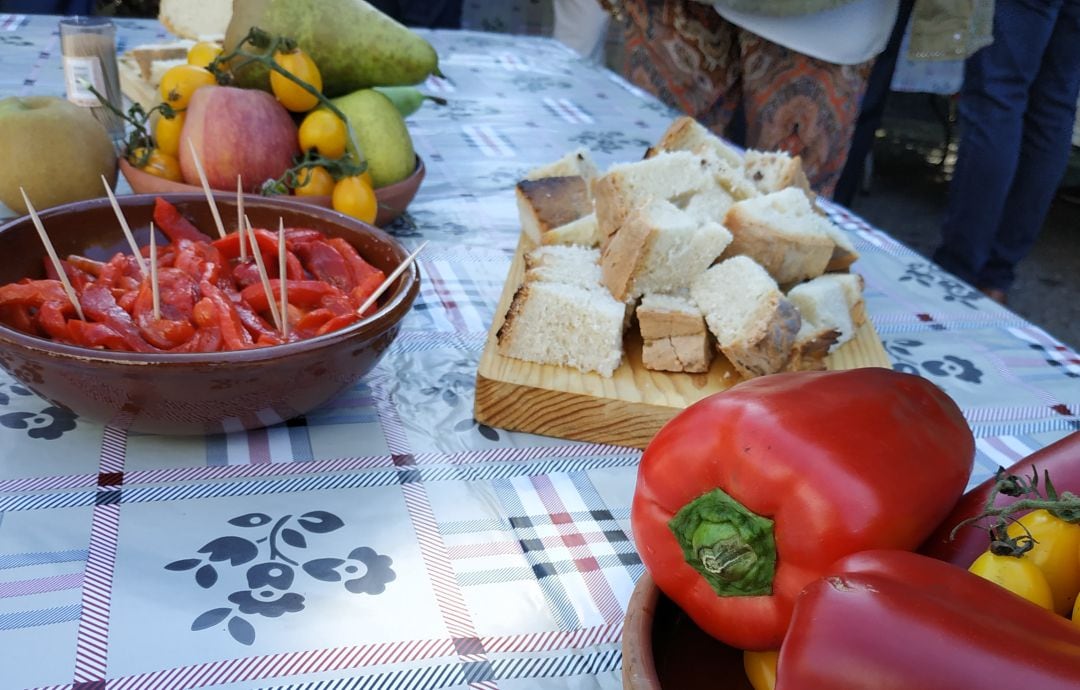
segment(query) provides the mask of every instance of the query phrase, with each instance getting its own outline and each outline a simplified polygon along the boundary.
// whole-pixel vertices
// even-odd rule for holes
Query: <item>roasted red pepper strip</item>
[[[31,316],[29,307],[25,305],[15,304],[0,305],[0,322],[5,324],[21,332],[33,335],[40,335],[40,330],[36,323],[35,319]]]
[[[350,312],[345,314],[336,316],[326,322],[316,331],[316,335],[322,335],[339,330],[355,323],[359,320],[359,316],[354,312]]]
[[[119,306],[109,289],[96,283],[86,286],[79,298],[84,314],[91,320],[106,324],[120,335],[129,349],[138,352],[160,352],[160,350],[147,342],[142,336],[130,315]]]
[[[7,284],[0,287],[0,306],[15,305],[39,307],[46,302],[57,302],[70,301],[61,283],[57,280],[46,280],[33,281]]]
[[[967,568],[987,549],[989,543],[987,531],[971,525],[958,529],[954,538],[950,539],[950,533],[963,521],[981,514],[995,487],[995,478],[991,477],[963,495],[950,513],[918,550],[922,553]],[[1037,470],[1041,481],[1044,471],[1049,472],[1055,488],[1058,492],[1069,491],[1080,495],[1080,431],[1076,431],[1018,461],[1005,470],[1008,475],[1031,475],[1033,468]],[[1007,506],[1019,498],[999,495],[994,504],[998,506]]]
[[[347,293],[355,286],[349,267],[344,257],[333,247],[324,241],[303,243],[297,246],[297,253],[304,267],[318,280],[324,281]]]
[[[734,647],[753,650],[776,649],[783,638],[798,591],[821,575],[842,555],[871,548],[915,549],[940,522],[964,490],[973,462],[975,440],[957,405],[934,384],[923,378],[878,367],[844,371],[784,373],[748,380],[690,406],[666,424],[647,447],[640,464],[631,515],[634,536],[644,564],[660,588],[705,631]]]
[[[321,305],[325,297],[332,296],[338,296],[343,294],[337,288],[324,282],[311,280],[303,281],[288,280],[287,285],[288,303],[307,308],[313,308]],[[269,310],[268,298],[261,282],[244,288],[241,293],[242,300],[257,312],[264,312]],[[272,293],[275,300],[280,300],[280,281],[275,278],[269,280]]]
[[[158,276],[159,286],[160,318],[155,318],[153,312],[152,290],[149,281],[144,282],[139,291],[133,310],[133,315],[143,337],[154,346],[165,349],[173,349],[192,339],[196,331],[190,321],[196,299],[196,285],[192,278],[180,270],[168,267],[159,269]]]
[[[119,351],[129,350],[121,335],[103,323],[89,323],[76,319],[72,319],[67,322],[71,342],[86,347]]]
[[[203,297],[209,299],[215,311],[216,321],[221,333],[222,342],[225,349],[232,350],[248,349],[254,344],[254,340],[244,326],[233,304],[221,289],[203,279],[200,283],[200,289]]]
[[[385,278],[381,270],[374,273],[368,274],[353,290],[349,295],[355,309],[359,309],[381,284],[384,282]],[[365,317],[378,309],[377,301],[365,310]]]
[[[176,207],[161,197],[156,197],[153,215],[154,223],[169,239],[173,244],[182,239],[205,242],[210,242],[211,238],[202,232],[182,215]]]
[[[899,551],[867,551],[846,557],[829,568],[826,576],[810,584],[799,597],[788,634],[780,651],[776,690],[1000,690],[1004,688],[1026,688],[1042,690],[1074,690],[1080,686],[1080,627],[1015,595],[1000,586],[947,563],[914,553]]]
[[[68,311],[73,311],[68,300],[64,302],[46,302],[38,309],[38,322],[47,335],[54,340],[62,342],[69,342],[70,334],[65,316],[65,304]]]
[[[342,238],[332,237],[325,241],[336,250],[344,259],[348,266],[355,287],[373,280],[372,276],[378,276],[377,286],[386,277],[381,270],[376,268],[364,260],[350,243]]]
[[[269,276],[278,277],[279,270],[278,249],[277,235],[267,230],[255,228],[254,233]],[[239,235],[232,233],[223,238],[216,240],[212,244],[226,260],[234,260],[239,258]],[[289,248],[289,243],[286,239],[287,254],[286,259],[286,275],[288,279],[299,280],[304,278],[303,268],[300,261]]]

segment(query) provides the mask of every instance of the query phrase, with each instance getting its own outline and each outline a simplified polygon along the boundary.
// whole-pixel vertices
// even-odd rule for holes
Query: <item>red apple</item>
[[[195,91],[186,110],[186,120],[180,137],[179,158],[183,178],[188,184],[201,185],[189,142],[193,143],[211,188],[236,191],[237,174],[241,175],[245,190],[256,191],[266,179],[279,178],[293,164],[293,157],[299,153],[297,128],[289,113],[271,94],[259,90],[220,86],[205,86]]]

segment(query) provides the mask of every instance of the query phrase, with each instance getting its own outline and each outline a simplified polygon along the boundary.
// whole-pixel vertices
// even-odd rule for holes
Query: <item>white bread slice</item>
[[[602,281],[602,274],[599,264],[600,253],[598,249],[567,245],[552,245],[538,248],[525,255],[526,281],[536,281],[555,282],[575,285],[592,290],[605,290]]]
[[[662,371],[697,373],[707,372],[713,358],[714,350],[711,344],[711,337],[700,310],[687,299],[670,295],[650,294],[644,296],[636,311],[640,331],[643,339],[642,362],[646,369]]]
[[[797,333],[802,325],[798,310],[782,294],[775,282],[763,268],[746,256],[735,256],[717,264],[695,278],[691,285],[691,297],[703,312],[710,330],[716,338],[718,347],[731,363],[738,373],[747,378],[781,371],[788,365]]]
[[[592,190],[595,202],[597,218],[602,238],[602,246],[618,231],[628,215],[638,207],[655,199],[684,203],[696,192],[713,185],[707,160],[703,157],[683,151],[664,153],[644,160],[614,165],[606,172],[594,180]]]
[[[733,147],[692,118],[687,116],[682,116],[673,121],[654,147],[649,148],[645,157],[652,157],[666,151],[688,151],[698,153],[710,151],[721,159],[726,160],[732,167],[741,167],[742,161],[742,155]]]
[[[536,246],[541,244],[543,235],[550,230],[575,221],[593,211],[593,205],[588,193],[588,185],[582,176],[567,176],[565,177],[546,177],[533,180],[522,180],[516,187],[516,195],[520,221],[524,232]]]
[[[643,341],[642,352],[642,364],[647,369],[658,371],[696,373],[704,373],[708,371],[714,356],[714,349],[711,344],[709,334],[706,330],[702,334],[681,336],[669,336]]]
[[[233,0],[161,0],[159,4],[159,20],[170,33],[180,37],[197,40],[205,36],[224,36],[232,16]]]
[[[686,203],[683,209],[697,221],[702,223],[707,222],[723,223],[727,213],[736,200],[725,188],[715,185],[692,195]]]
[[[755,185],[746,176],[745,168],[741,160],[734,164],[728,159],[720,157],[713,150],[706,150],[700,154],[706,161],[716,183],[737,201],[762,195]]]
[[[805,195],[797,188],[788,188],[777,192],[737,202],[729,210],[724,223],[734,237],[724,256],[745,255],[755,260],[780,284],[793,284],[822,275],[832,256],[835,243],[827,232],[823,230]]]
[[[818,222],[822,230],[826,232],[835,243],[834,249],[826,268],[826,272],[847,271],[858,259],[860,255],[849,238],[847,233],[835,225],[826,218],[819,217]]]
[[[633,298],[649,292],[670,293],[689,287],[691,280],[706,269],[720,256],[731,241],[731,234],[720,224],[713,222],[701,223],[669,202],[661,200],[654,200],[632,212],[602,252],[600,261],[605,286],[618,301]]]
[[[650,293],[643,296],[636,309],[636,314],[642,338],[647,340],[669,336],[698,335],[708,332],[701,309],[687,298],[666,294]]]
[[[574,221],[549,230],[541,235],[541,244],[546,245],[577,245],[589,247],[598,247],[600,243],[599,229],[595,213],[590,213]]]
[[[139,45],[127,51],[125,55],[133,59],[138,66],[141,78],[145,81],[151,81],[153,63],[157,61],[170,60],[186,60],[187,54],[195,42],[186,38],[168,43]]]
[[[801,157],[797,156],[793,157],[784,151],[765,152],[756,150],[747,150],[744,156],[746,177],[751,180],[760,192],[767,194],[791,187],[801,189],[813,205],[816,201],[816,195],[812,190],[802,165]]]
[[[862,325],[866,320],[865,302],[863,297],[864,281],[863,277],[856,273],[828,273],[815,279],[824,283],[832,283],[838,285],[843,292],[853,324],[857,327]]]
[[[802,319],[802,327],[796,340],[803,340],[823,331],[837,331],[837,337],[834,343],[834,347],[853,339],[855,332],[855,325],[851,316],[848,301],[843,287],[838,282],[827,279],[823,276],[795,286],[786,295],[799,311]]]
[[[540,363],[575,367],[582,371],[594,371],[610,377],[622,359],[622,339],[626,307],[602,290],[591,290],[579,286],[540,281],[524,283],[517,291],[507,312],[504,323],[497,332],[498,351],[505,356]]]
[[[583,147],[568,153],[557,161],[531,169],[525,174],[525,179],[534,180],[549,177],[566,177],[579,176],[585,178],[588,187],[599,172],[588,150]]]

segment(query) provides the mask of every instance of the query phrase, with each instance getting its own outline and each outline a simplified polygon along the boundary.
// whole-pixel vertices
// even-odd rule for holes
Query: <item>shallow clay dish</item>
[[[650,576],[646,572],[638,580],[628,605],[623,634],[623,690],[753,690],[743,671],[741,650],[727,646],[701,631],[688,616],[658,589]]]
[[[67,345],[24,334],[0,324],[0,364],[11,375],[49,402],[72,410],[81,417],[142,432],[164,434],[209,434],[271,425],[303,414],[334,397],[372,369],[389,346],[419,292],[419,269],[413,263],[382,296],[378,312],[353,326],[315,338],[278,346],[231,352],[176,354],[110,352]],[[246,197],[245,210],[255,226],[276,228],[280,216],[288,227],[306,227],[349,240],[366,260],[388,274],[409,254],[397,241],[379,229],[333,211],[281,198]],[[75,253],[104,261],[118,251],[129,251],[106,197],[54,207],[39,214],[60,257]],[[44,276],[45,251],[28,216],[0,225],[0,284]],[[141,246],[147,244],[155,195],[119,196],[119,202]],[[205,197],[201,194],[162,194],[198,227],[212,234],[214,225]],[[235,226],[235,195],[215,196],[227,229]],[[158,234],[159,246],[168,240]]]
[[[379,206],[375,225],[384,227],[401,215],[414,198],[425,175],[426,170],[422,159],[417,155],[415,170],[410,176],[399,182],[375,190]],[[201,193],[202,187],[172,181],[146,173],[136,168],[121,157],[119,161],[120,170],[136,194]],[[300,203],[327,208],[331,208],[331,198],[327,196],[293,197],[287,197]],[[246,200],[252,195],[245,195]]]

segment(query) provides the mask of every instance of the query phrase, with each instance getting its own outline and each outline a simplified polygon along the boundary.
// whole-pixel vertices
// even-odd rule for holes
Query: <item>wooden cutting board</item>
[[[512,298],[524,275],[524,256],[529,240],[521,236],[477,370],[474,416],[478,422],[495,427],[581,441],[644,448],[663,424],[689,405],[711,394],[725,390],[742,380],[722,356],[716,358],[706,374],[665,373],[648,370],[641,363],[641,339],[632,328],[625,341],[623,362],[610,378],[568,367],[532,363],[502,356],[497,351],[496,336]],[[853,339],[827,357],[827,368],[834,370],[876,366],[890,368],[891,363],[869,317]]]

